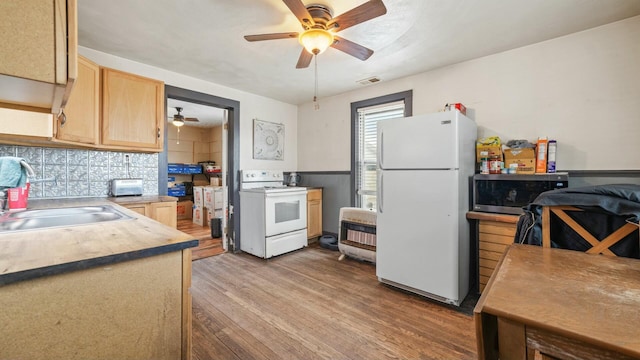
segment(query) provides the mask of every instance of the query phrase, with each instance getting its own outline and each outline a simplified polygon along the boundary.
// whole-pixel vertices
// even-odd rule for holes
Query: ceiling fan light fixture
[[[333,44],[334,40],[333,34],[326,30],[320,29],[310,29],[301,33],[299,37],[299,41],[309,53],[316,55],[320,54]]]
[[[184,125],[184,120],[180,118],[174,118],[172,122],[173,125],[177,127],[180,127]]]
[[[180,127],[184,125],[184,116],[181,115],[182,107],[176,107],[177,115],[176,113],[173,117],[172,124],[177,127]]]

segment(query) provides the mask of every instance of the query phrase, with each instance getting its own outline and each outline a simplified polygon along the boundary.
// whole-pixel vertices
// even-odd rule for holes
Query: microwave
[[[522,208],[535,200],[538,195],[546,191],[565,188],[568,187],[568,173],[553,173],[551,174],[534,174],[528,175],[506,174],[477,174],[473,176],[473,186],[472,207],[473,211],[523,215],[524,212]]]

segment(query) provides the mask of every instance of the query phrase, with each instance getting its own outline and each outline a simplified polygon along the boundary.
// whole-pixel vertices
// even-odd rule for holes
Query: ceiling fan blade
[[[305,30],[315,25],[315,23],[312,17],[306,7],[301,0],[283,0],[283,1],[300,22]]]
[[[197,118],[184,118],[184,121],[186,121],[199,122],[199,119]]]
[[[330,46],[355,57],[361,60],[366,60],[373,54],[373,50],[367,48],[363,46],[340,37],[334,35],[334,43]]]
[[[386,14],[387,10],[382,0],[371,0],[334,18],[327,23],[327,29],[337,32],[341,31],[347,28],[372,19],[382,15]]]
[[[277,33],[267,34],[247,35],[243,37],[249,42],[258,41],[271,40],[291,38],[297,38],[299,34],[296,32],[288,32],[286,33]]]
[[[306,68],[308,67],[313,57],[314,56],[303,48],[296,66],[297,69]]]

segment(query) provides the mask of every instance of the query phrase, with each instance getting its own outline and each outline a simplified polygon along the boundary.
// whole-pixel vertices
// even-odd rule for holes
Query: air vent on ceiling
[[[370,78],[369,78],[357,81],[359,83],[362,85],[366,85],[379,82],[380,80],[381,82],[380,78],[376,77],[372,77]]]

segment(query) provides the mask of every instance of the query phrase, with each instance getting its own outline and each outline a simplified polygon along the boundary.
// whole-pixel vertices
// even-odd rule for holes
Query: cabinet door
[[[163,146],[164,110],[164,84],[159,81],[107,68],[102,68],[102,144],[107,146],[111,145],[134,149],[145,149],[161,151]]]
[[[49,114],[11,109],[0,108],[0,117],[2,124],[0,128],[0,139],[5,140],[10,140],[6,143],[16,143],[20,144],[21,139],[25,141],[24,145],[29,145],[28,139],[50,139],[53,135],[53,116]]]
[[[147,208],[146,204],[135,204],[131,205],[121,205],[133,211],[145,216],[148,216],[147,212]]]
[[[150,214],[148,216],[157,221],[168,226],[175,228],[177,227],[177,203],[174,201],[170,201],[168,202],[163,202],[153,203],[149,204],[149,209]]]
[[[28,0],[6,0],[0,2],[0,13],[4,14],[0,23],[0,27],[2,31],[4,48],[3,54],[11,54],[11,56],[0,61],[0,73],[50,83],[55,83],[55,56],[55,36],[54,1]],[[12,49],[20,51],[9,51]]]
[[[99,66],[85,58],[78,56],[78,76],[72,92],[64,111],[66,117],[66,121],[63,125],[59,118],[57,122],[57,128],[56,139],[65,142],[72,142],[88,144],[98,144],[99,122],[99,105],[100,77]]]
[[[0,106],[4,107],[57,114],[68,98],[77,74],[76,62],[77,52],[77,13],[75,0],[1,0],[0,5],[0,52],[3,56],[0,62]]]
[[[308,239],[318,237],[322,235],[322,189],[314,189],[308,191],[307,200],[307,233]]]

